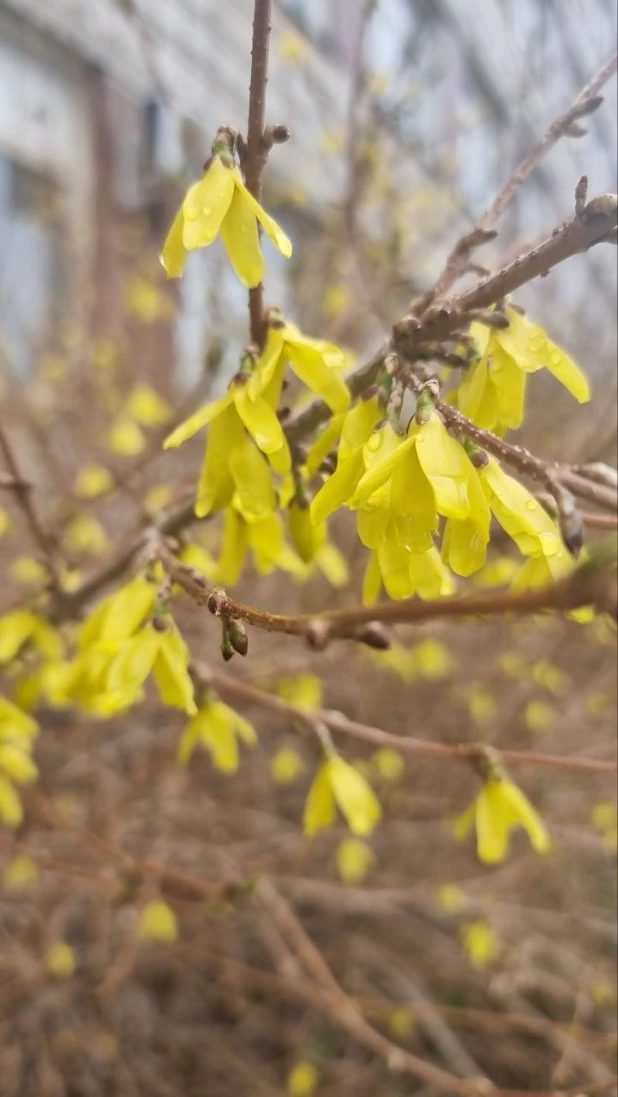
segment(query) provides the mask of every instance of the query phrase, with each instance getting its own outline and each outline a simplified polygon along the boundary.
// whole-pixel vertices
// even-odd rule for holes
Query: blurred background
[[[214,903],[164,891],[182,927],[175,944],[135,946],[135,919],[159,885],[122,874],[122,850],[207,879],[269,874],[368,1018],[399,1044],[461,1076],[486,1073],[499,1085],[530,1090],[607,1081],[615,1058],[615,791],[611,777],[526,768],[514,775],[548,821],[557,849],[547,862],[534,855],[523,838],[504,867],[481,869],[471,844],[455,845],[450,825],[478,788],[474,774],[424,759],[414,763],[354,750],[380,794],[387,818],[365,855],[346,868],[343,826],[310,843],[301,835],[302,806],[319,754],[304,730],[243,706],[259,732],[259,746],[234,775],[220,774],[203,754],[185,772],[173,760],[184,720],[149,703],[106,724],[50,709],[36,752],[41,775],[16,838],[0,835],[0,1095],[9,1097],[335,1095],[400,1097],[441,1092],[395,1076],[307,1002],[288,1001],[276,979],[299,976],[279,929],[249,894]],[[219,245],[191,255],[182,281],[167,284],[157,254],[186,187],[199,176],[218,125],[246,126],[252,6],[249,0],[0,0],[0,412],[59,547],[67,590],[78,585],[194,484],[204,438],[165,456],[159,446],[172,421],[224,390],[247,340],[246,294]],[[529,147],[570,103],[616,48],[617,14],[613,0],[340,0],[280,0],[274,7],[267,119],[290,127],[291,141],[272,151],[264,182],[264,204],[292,237],[295,255],[287,264],[266,242],[268,304],[279,305],[309,334],[332,338],[349,350],[351,363],[372,353],[413,296],[431,286],[455,240],[479,218]],[[398,628],[394,655],[371,656],[345,643],[319,657],[271,636],[253,638],[248,663],[232,671],[294,696],[309,695],[366,723],[425,738],[610,758],[616,727],[615,633],[606,619]],[[616,462],[616,250],[601,245],[516,294],[516,301],[574,356],[593,382],[593,401],[580,409],[550,376],[534,376],[524,441],[545,458]],[[475,255],[489,269],[550,234],[573,210],[576,181],[588,174],[591,196],[617,189],[616,77],[583,135],[561,139],[510,205],[494,242]],[[238,596],[280,612],[356,603],[365,555],[351,524],[340,514],[331,531],[349,566],[351,585],[333,590],[321,575],[301,585],[280,574],[242,579]],[[0,499],[1,614],[40,591],[46,573],[9,492]],[[200,609],[185,605],[182,627],[197,655],[219,666],[217,639]],[[109,470],[112,488],[89,494],[78,475],[92,465]],[[69,973],[45,960],[58,942],[73,950]],[[206,553],[217,550],[217,522],[191,535]],[[276,760],[288,747],[298,758],[287,770]],[[497,545],[496,576],[510,574]],[[19,878],[18,857],[35,866]]]

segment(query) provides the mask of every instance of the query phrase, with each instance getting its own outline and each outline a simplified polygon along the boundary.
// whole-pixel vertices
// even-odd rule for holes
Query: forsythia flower
[[[150,900],[141,911],[137,927],[137,936],[140,941],[151,941],[159,943],[173,943],[177,940],[178,934],[177,920],[174,912],[169,905],[162,900]]]
[[[373,754],[372,758],[372,762],[375,766],[381,778],[386,781],[396,781],[401,778],[405,770],[405,760],[401,753],[391,748],[385,748],[380,749]]]
[[[339,844],[336,854],[337,869],[340,877],[345,884],[358,884],[365,878],[376,861],[376,856],[368,844],[357,838],[346,838]]]
[[[316,1067],[311,1063],[307,1061],[300,1061],[294,1067],[288,1076],[287,1083],[287,1092],[290,1097],[312,1097],[319,1083],[320,1075]]]
[[[301,755],[292,747],[282,747],[273,756],[270,763],[270,774],[275,784],[285,786],[294,784],[304,771],[305,763]]]
[[[255,566],[259,574],[269,574],[277,567],[301,578],[304,577],[305,567],[285,540],[283,523],[279,514],[274,511],[254,521],[245,521],[235,507],[228,507],[225,513],[222,552],[217,565],[218,580],[228,586],[233,586],[240,578],[248,550],[251,549]]]
[[[74,950],[64,942],[60,941],[50,946],[45,959],[45,965],[47,972],[55,978],[60,979],[69,979],[74,975],[76,967],[76,959]]]
[[[266,346],[249,381],[249,391],[252,396],[264,385],[274,385],[279,392],[287,363],[301,382],[311,391],[320,396],[334,413],[344,412],[350,404],[350,393],[340,374],[347,361],[345,354],[338,346],[323,340],[307,337],[293,324],[282,320],[276,310],[271,309]]]
[[[551,841],[542,820],[521,790],[507,776],[487,776],[477,798],[458,820],[455,827],[455,836],[459,839],[463,838],[476,826],[478,856],[484,863],[499,863],[508,855],[511,831],[522,826],[527,832],[533,846],[538,853],[545,854],[551,850]]]
[[[464,891],[458,885],[452,884],[444,884],[438,890],[438,900],[440,905],[443,910],[450,914],[456,914],[462,911],[466,906],[468,901]]]
[[[126,413],[134,420],[144,426],[156,426],[165,423],[172,416],[172,409],[168,402],[152,387],[143,382],[134,386],[128,396],[126,406]]]
[[[0,618],[0,665],[10,662],[17,655],[26,643],[30,643],[44,656],[49,659],[58,659],[63,653],[63,644],[61,638],[51,625],[40,616],[28,610],[17,610]]]
[[[10,860],[6,866],[2,875],[2,884],[8,891],[20,891],[25,889],[36,883],[39,878],[39,870],[37,865],[30,857],[19,855]]]
[[[372,832],[381,817],[380,804],[368,783],[355,767],[335,753],[323,762],[310,789],[304,811],[304,828],[306,836],[312,836],[320,830],[332,826],[336,820],[336,806],[340,809],[354,834],[364,836]]]
[[[223,772],[232,773],[238,769],[239,761],[238,739],[242,739],[247,745],[254,746],[257,742],[257,735],[251,723],[221,701],[215,700],[208,700],[201,705],[183,733],[179,746],[178,759],[181,764],[186,765],[198,744],[210,751],[215,766]]]
[[[108,435],[108,443],[111,450],[123,456],[136,456],[143,451],[146,445],[146,439],[139,425],[130,418],[123,416],[114,423]]]
[[[461,926],[461,935],[463,947],[472,964],[480,968],[488,966],[498,955],[500,951],[500,942],[492,928],[484,922],[478,921]]]
[[[108,537],[101,523],[93,515],[81,514],[75,517],[66,528],[63,539],[63,546],[69,553],[87,553],[95,556],[104,553],[109,547]]]
[[[18,827],[23,818],[23,810],[15,785],[30,783],[36,779],[38,771],[31,757],[32,743],[38,732],[38,724],[8,700],[0,696],[0,821],[10,827]]]
[[[109,492],[114,487],[114,480],[112,474],[106,467],[99,465],[88,465],[81,469],[76,479],[74,486],[75,493],[82,498],[93,499]]]
[[[292,252],[292,244],[277,222],[266,213],[244,184],[240,170],[229,150],[229,142],[218,134],[212,146],[213,155],[201,180],[190,188],[174,221],[165,242],[161,256],[161,261],[169,278],[181,277],[188,254],[192,250],[209,246],[220,233],[233,268],[244,285],[254,288],[262,281],[265,266],[259,239],[258,222],[283,256],[289,258]]]
[[[142,688],[149,674],[153,674],[163,704],[179,708],[192,715],[197,712],[193,691],[193,685],[188,671],[189,655],[188,649],[170,616],[166,614],[143,628],[123,644],[109,666],[107,684],[112,693],[127,694],[136,700],[140,697]]]
[[[587,402],[590,397],[588,382],[576,363],[559,347],[553,343],[542,329],[530,321],[516,309],[510,307],[505,310],[510,325],[503,331],[473,322],[469,333],[476,341],[480,355],[479,361],[467,368],[456,394],[457,406],[480,427],[502,433],[508,429],[518,429],[523,421],[527,374],[546,368],[557,378],[580,403]]]
[[[276,693],[292,704],[309,712],[320,708],[323,702],[323,681],[317,676],[312,674],[301,674],[296,676],[278,679],[276,686]]]

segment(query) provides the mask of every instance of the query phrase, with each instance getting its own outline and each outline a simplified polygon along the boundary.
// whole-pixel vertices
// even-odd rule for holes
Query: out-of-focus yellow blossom
[[[143,502],[144,510],[150,515],[155,516],[168,507],[174,498],[174,487],[170,484],[163,483],[151,486],[146,492],[143,498]]]
[[[216,580],[218,576],[218,566],[213,556],[203,546],[196,543],[190,543],[184,547],[179,555],[179,561],[185,566],[195,569],[208,579],[212,581]]]
[[[416,1026],[416,1018],[414,1013],[410,1008],[404,1007],[398,1007],[389,1014],[388,1025],[391,1032],[394,1036],[400,1039],[407,1039],[414,1033]]]
[[[436,639],[429,638],[416,645],[413,651],[419,674],[426,679],[433,681],[443,680],[452,673],[455,661],[452,654],[444,643]]]
[[[498,710],[496,701],[488,691],[479,686],[474,686],[470,692],[468,706],[471,718],[478,724],[483,725],[488,723],[495,719]]]
[[[0,538],[4,537],[8,533],[10,526],[10,522],[9,517],[7,512],[4,508],[0,506]]]
[[[68,360],[62,355],[56,353],[46,352],[40,358],[37,364],[37,371],[39,379],[49,384],[56,384],[62,381],[66,378],[68,371]]]
[[[457,390],[457,406],[480,427],[500,433],[520,427],[523,421],[527,375],[546,367],[580,403],[587,402],[590,397],[588,382],[576,363],[559,347],[551,341],[545,332],[512,307],[505,310],[511,326],[502,331],[476,323],[471,324],[470,334],[477,344],[480,359],[467,369]]]
[[[40,585],[46,582],[48,576],[48,572],[44,565],[34,558],[29,556],[20,556],[13,559],[8,566],[7,571],[10,578],[16,582],[29,586]]]
[[[178,937],[178,929],[176,915],[170,906],[162,900],[158,899],[149,901],[142,909],[137,926],[137,938],[143,942],[153,942],[165,944],[174,943]]]
[[[612,700],[608,694],[594,692],[586,695],[584,699],[584,705],[586,712],[595,717],[602,717],[608,715],[614,706]]]
[[[571,685],[571,678],[568,673],[545,659],[538,659],[532,666],[532,677],[534,682],[545,688],[554,695],[564,695],[568,693]]]
[[[95,342],[92,352],[92,360],[94,365],[102,370],[108,370],[115,365],[118,358],[120,349],[117,343],[112,338],[100,338]]]
[[[535,850],[542,855],[551,851],[551,840],[543,822],[522,791],[506,776],[497,775],[486,779],[476,799],[457,821],[455,828],[455,838],[464,839],[475,826],[476,830],[478,856],[484,862],[490,864],[503,861],[509,852],[511,831],[519,827],[525,829]]]
[[[212,147],[213,155],[201,179],[190,188],[172,225],[162,250],[161,261],[169,278],[181,277],[189,251],[209,246],[219,233],[232,265],[242,284],[254,288],[262,281],[265,265],[259,241],[258,222],[284,258],[290,258],[292,251],[291,241],[273,218],[268,215],[245,186],[240,169],[222,141],[216,138]]]
[[[460,933],[463,949],[474,966],[484,968],[490,965],[498,956],[500,952],[500,942],[495,932],[486,922],[476,921],[461,927]]]
[[[38,732],[38,724],[7,699],[0,697],[0,821],[11,828],[19,826],[23,818],[23,809],[15,785],[32,783],[36,778],[38,771],[31,757],[32,743]]]
[[[285,700],[299,708],[311,711],[321,708],[323,703],[323,682],[318,676],[307,673],[278,679],[276,685],[276,693]]]
[[[282,747],[273,756],[270,763],[270,774],[275,784],[286,786],[296,783],[306,768],[304,760],[297,750],[291,747]]]
[[[61,638],[55,629],[42,617],[28,610],[16,610],[0,618],[0,665],[6,664],[18,655],[26,643],[33,645],[41,655],[50,660],[58,659],[63,655],[64,646]]]
[[[615,803],[609,802],[600,802],[593,807],[591,814],[591,818],[594,826],[602,835],[605,846],[614,853],[618,847],[618,813]]]
[[[367,781],[354,766],[346,762],[342,757],[335,753],[323,762],[310,789],[304,811],[304,831],[307,836],[312,836],[322,829],[332,826],[336,820],[336,807],[341,811],[353,833],[360,836],[365,836],[371,833],[381,818],[380,804]]]
[[[405,760],[402,754],[398,751],[392,748],[383,747],[376,751],[372,756],[371,760],[381,778],[386,781],[393,782],[400,779],[405,771]]]
[[[337,870],[342,881],[347,884],[359,884],[364,880],[376,862],[375,854],[369,845],[360,839],[349,837],[340,842],[337,848],[336,855]]]
[[[283,523],[279,514],[274,512],[252,521],[246,521],[235,507],[228,507],[225,512],[222,552],[217,563],[218,573],[218,581],[227,586],[232,586],[237,583],[242,573],[247,553],[251,550],[254,563],[259,574],[269,574],[276,568],[283,570],[300,579],[304,579],[306,567],[285,540]]]
[[[207,700],[201,705],[184,731],[179,744],[178,760],[183,766],[188,763],[196,747],[200,745],[210,752],[215,766],[221,771],[227,773],[237,772],[239,764],[238,738],[250,746],[257,744],[257,736],[252,724],[233,709],[219,700]]]
[[[316,469],[335,443],[340,433],[336,470],[326,481],[311,503],[310,514],[314,524],[319,525],[348,500],[353,493],[365,467],[364,448],[371,438],[383,415],[376,399],[372,398],[358,402],[341,420],[334,420],[329,432],[329,427],[317,440],[316,447],[320,447]],[[391,447],[396,443],[378,431],[378,444],[372,443],[370,453]]]
[[[369,92],[373,95],[380,96],[386,93],[391,86],[392,80],[391,74],[387,72],[378,70],[374,70],[369,76],[367,84]]]
[[[551,705],[545,702],[537,700],[531,700],[526,704],[524,712],[524,720],[528,729],[532,733],[540,733],[551,731],[555,726],[558,716],[556,709]]]
[[[74,950],[65,942],[59,941],[51,945],[47,952],[45,959],[45,967],[48,974],[57,979],[70,979],[75,974],[76,968],[76,958]]]
[[[449,914],[457,914],[466,908],[468,901],[464,891],[459,886],[452,884],[444,884],[437,891],[439,906]]]
[[[114,485],[114,480],[110,470],[101,465],[88,465],[81,469],[76,478],[74,486],[74,491],[80,498],[89,499],[97,498],[111,491]]]
[[[125,412],[128,416],[143,426],[158,426],[168,421],[172,414],[172,409],[169,403],[151,386],[145,383],[139,383],[134,386],[127,398]]]
[[[325,129],[320,136],[319,145],[320,152],[324,155],[329,156],[336,156],[342,153],[344,149],[344,138],[342,133],[331,129]]]
[[[136,456],[142,452],[146,445],[146,439],[139,425],[133,419],[123,416],[114,423],[108,434],[108,445],[112,451],[122,456]]]
[[[307,1061],[298,1061],[289,1074],[287,1080],[287,1092],[290,1097],[311,1097],[316,1091],[320,1081],[320,1074],[316,1066]]]
[[[191,715],[197,713],[192,682],[188,671],[189,651],[170,615],[166,615],[143,627],[136,635],[125,641],[110,665],[107,677],[107,684],[110,691],[122,694],[133,694],[136,701],[141,695],[142,687],[152,672],[163,704],[179,708]]]
[[[140,276],[136,275],[131,278],[126,285],[124,297],[124,306],[128,314],[134,317],[141,323],[150,324],[160,320],[169,319],[173,313],[173,305],[167,296],[153,283]]]
[[[526,679],[528,665],[524,657],[517,651],[506,652],[498,658],[498,665],[502,673],[511,678],[522,681]]]
[[[344,312],[350,305],[352,301],[352,294],[349,286],[344,283],[335,283],[326,287],[322,301],[322,307],[326,316],[337,316]]]
[[[64,532],[63,545],[68,553],[84,553],[94,556],[101,555],[106,552],[110,544],[108,537],[101,523],[93,515],[79,514],[69,523]]]
[[[503,586],[507,584],[512,580],[518,569],[518,561],[512,557],[501,556],[485,563],[480,571],[475,574],[474,579],[475,586],[484,587]]]
[[[278,51],[282,59],[289,64],[300,65],[306,60],[309,50],[308,40],[296,32],[291,31],[282,35],[278,43]]]
[[[615,994],[611,985],[603,980],[596,980],[590,987],[590,994],[595,1004],[600,1007],[612,1007],[615,1000]]]
[[[376,651],[368,648],[366,653],[374,662],[398,675],[404,682],[411,682],[417,677],[418,673],[417,661],[414,649],[409,649],[398,643],[393,642],[387,651]]]
[[[2,874],[2,886],[8,891],[22,891],[37,883],[39,879],[39,868],[31,858],[24,855],[17,855],[8,862]]]

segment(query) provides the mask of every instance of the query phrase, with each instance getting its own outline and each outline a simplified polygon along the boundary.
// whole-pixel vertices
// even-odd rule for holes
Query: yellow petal
[[[271,241],[285,258],[290,258],[292,251],[292,244],[289,238],[274,219],[267,214],[262,207],[246,188],[238,171],[234,174],[237,190],[255,218],[259,221]]]
[[[110,690],[138,692],[146,680],[151,671],[159,650],[161,634],[149,626],[141,630],[136,636],[125,642],[110,666],[108,684]]]
[[[216,401],[206,404],[181,424],[162,442],[165,449],[178,447],[225,411],[232,402],[232,392]]]
[[[551,556],[557,555],[563,547],[558,528],[541,505],[524,486],[505,473],[497,461],[490,457],[487,464],[479,470],[480,479],[490,490],[491,496],[489,501],[491,509],[500,524],[516,543],[522,554],[536,556],[540,555]]]
[[[23,819],[23,810],[19,796],[11,782],[0,773],[0,821],[7,826],[14,828],[19,826]]]
[[[285,438],[281,424],[275,412],[265,400],[259,396],[252,400],[246,390],[246,386],[237,385],[233,386],[234,401],[238,414],[244,425],[254,439],[258,447],[266,454],[273,454],[281,450],[285,443]]]
[[[37,768],[27,752],[13,743],[0,744],[0,769],[14,782],[18,784],[26,784],[34,782],[39,774]]]
[[[364,574],[362,590],[362,601],[363,605],[374,605],[377,601],[379,597],[382,585],[382,576],[378,557],[376,552],[371,552]]]
[[[245,436],[241,444],[235,446],[229,457],[230,472],[236,489],[233,498],[233,504],[246,521],[251,521],[273,512],[276,506],[274,488],[267,462],[250,438]]]
[[[198,517],[205,517],[209,514],[227,507],[231,501],[234,491],[234,484],[230,467],[230,455],[238,445],[242,444],[245,436],[243,428],[234,406],[230,405],[213,421],[209,431],[204,459],[199,479],[195,507],[195,512]]]
[[[237,514],[233,508],[227,508],[225,512],[222,554],[218,562],[218,578],[225,586],[234,586],[241,576],[248,547],[247,523]]]
[[[328,541],[321,546],[316,555],[315,561],[319,569],[331,585],[338,589],[347,586],[349,579],[349,569],[345,557],[335,545]]]
[[[161,900],[151,900],[142,909],[137,927],[137,936],[140,941],[151,941],[161,943],[174,943],[178,937],[177,921],[174,912],[168,904]]]
[[[320,768],[311,786],[305,805],[303,817],[303,827],[305,835],[310,837],[322,830],[330,827],[336,822],[336,811],[335,800],[326,762]]]
[[[160,261],[166,272],[168,278],[177,278],[182,276],[188,253],[183,242],[184,217],[182,207],[178,212],[167,235],[160,257]]]
[[[350,393],[344,381],[327,363],[325,359],[318,351],[304,343],[286,343],[286,348],[292,368],[300,380],[312,391],[319,395],[333,412],[341,412],[346,410],[350,403]]]
[[[500,782],[489,780],[485,784],[478,797],[476,803],[477,850],[481,861],[491,864],[502,862],[508,853],[509,843],[509,827],[508,818],[504,810],[504,805],[499,789]]]
[[[431,484],[434,494],[438,512],[446,517],[465,518],[469,511],[467,483],[472,466],[462,446],[450,436],[439,415],[435,413],[418,430],[416,438],[416,451],[420,465]]]
[[[370,786],[357,769],[338,755],[333,755],[326,763],[329,779],[337,805],[346,819],[350,828],[354,834],[362,836],[371,833],[381,818],[381,808],[378,800]]]
[[[160,634],[158,653],[152,667],[154,677],[163,703],[183,710],[190,714],[196,713],[197,709],[194,698],[193,684],[188,671],[189,654],[186,645],[178,633],[169,626],[167,631]]]
[[[353,494],[364,469],[362,452],[358,450],[346,460],[339,463],[336,470],[325,482],[312,501],[310,509],[311,519],[314,524],[319,525],[326,521],[327,517],[342,506]]]
[[[262,280],[265,268],[265,264],[260,245],[256,219],[253,210],[243,199],[240,189],[236,188],[228,211],[221,225],[221,236],[233,269],[242,283],[249,288],[255,288]]]
[[[152,387],[143,382],[134,386],[128,397],[126,408],[127,414],[141,424],[147,426],[159,425],[167,421],[172,416],[172,409],[168,402]]]
[[[183,224],[182,242],[187,251],[210,245],[217,235],[234,196],[234,169],[227,168],[217,156],[212,161],[202,179],[189,189],[182,206]]]

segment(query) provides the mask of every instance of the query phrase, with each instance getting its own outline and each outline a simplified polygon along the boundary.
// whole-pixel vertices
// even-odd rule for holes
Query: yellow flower
[[[108,435],[108,443],[111,450],[122,456],[136,456],[144,450],[146,442],[143,432],[137,423],[124,415],[114,423]]]
[[[38,866],[30,857],[19,855],[10,860],[3,871],[2,880],[3,886],[9,891],[20,891],[26,889],[37,882],[39,878],[39,873]]]
[[[488,457],[487,464],[478,470],[478,474],[486,491],[491,511],[503,528],[515,542],[523,555],[552,557],[560,554],[564,547],[558,527],[541,505],[523,485],[505,473],[496,459]]]
[[[162,900],[150,900],[141,911],[137,927],[137,937],[141,942],[174,943],[178,937],[177,919],[174,912],[169,905]]]
[[[33,782],[39,774],[31,756],[32,742],[38,731],[38,726],[33,720],[5,698],[0,697],[0,821],[10,827],[18,827],[23,820],[23,810],[19,796],[14,786]]]
[[[295,32],[287,32],[281,36],[278,45],[279,52],[283,60],[288,63],[295,65],[299,65],[304,62],[309,51],[309,46],[306,38]]]
[[[275,310],[271,310],[266,346],[249,381],[249,393],[253,399],[265,385],[274,384],[280,389],[287,363],[301,382],[311,391],[320,396],[334,413],[344,412],[350,404],[350,393],[340,374],[346,363],[346,355],[336,344],[306,336],[292,323],[283,321]]]
[[[229,507],[225,512],[223,544],[222,553],[218,562],[218,580],[227,586],[233,586],[240,578],[247,552],[251,548],[255,567],[259,574],[270,574],[275,568],[279,568],[301,579],[304,575],[304,565],[285,541],[283,523],[279,514],[274,512],[254,521],[246,522],[234,507]]]
[[[312,836],[322,829],[332,826],[336,820],[336,806],[341,811],[353,833],[360,836],[365,836],[373,830],[381,818],[380,804],[368,783],[355,767],[346,762],[337,754],[333,754],[321,766],[309,792],[304,811],[304,831],[307,836]]]
[[[511,831],[520,826],[527,831],[534,849],[541,854],[547,854],[551,848],[551,842],[544,823],[521,790],[507,776],[488,776],[476,799],[456,823],[455,835],[458,840],[463,838],[476,826],[478,856],[482,861],[489,864],[503,861],[508,854]]]
[[[148,515],[157,516],[170,505],[174,497],[174,489],[171,484],[163,483],[153,485],[147,490],[143,498],[143,503],[144,509]]]
[[[35,720],[6,698],[0,696],[0,743],[15,742],[19,744],[30,744],[38,734],[39,728]]]
[[[590,398],[588,382],[576,363],[558,346],[552,342],[543,330],[513,308],[507,308],[506,312],[510,325],[506,330],[499,330],[475,323],[471,325],[470,334],[476,341],[480,356],[477,362],[469,366],[457,391],[457,402],[459,409],[481,427],[499,432],[520,427],[523,420],[527,375],[546,367],[580,403],[587,402]]]
[[[170,617],[166,614],[165,618],[157,619],[157,626],[150,624],[124,643],[111,663],[107,677],[109,691],[132,695],[136,701],[141,695],[142,688],[149,674],[153,674],[163,704],[179,708],[192,715],[198,711],[193,694],[193,685],[188,670],[189,654],[188,649]]]
[[[287,1083],[287,1092],[290,1097],[312,1097],[318,1086],[320,1079],[320,1075],[317,1069],[312,1063],[305,1061],[300,1061],[294,1067],[288,1076]]]
[[[416,1019],[414,1013],[411,1009],[404,1007],[398,1007],[391,1012],[388,1019],[389,1028],[393,1035],[400,1039],[408,1039],[412,1034],[416,1027]]]
[[[280,678],[276,684],[276,693],[284,699],[297,707],[310,711],[321,708],[323,701],[323,683],[318,676],[307,673],[292,677]]]
[[[468,901],[464,891],[459,886],[452,884],[444,884],[438,890],[438,900],[442,909],[451,914],[456,914],[462,911],[466,906]]]
[[[453,577],[443,562],[437,549],[433,547],[425,552],[413,553],[399,543],[396,529],[392,522],[387,525],[382,542],[370,556],[363,582],[363,604],[372,605],[377,601],[383,583],[388,595],[394,599],[405,599],[417,594],[425,601],[452,594],[456,588]]]
[[[168,421],[172,414],[172,409],[168,402],[152,387],[143,382],[134,386],[127,398],[125,413],[137,422],[144,426],[155,426],[160,425]]]
[[[173,312],[173,307],[171,301],[159,289],[156,285],[139,276],[134,276],[128,281],[124,295],[124,306],[127,312],[140,322],[146,324],[150,324],[162,319],[169,319]]]
[[[181,277],[188,254],[192,250],[209,246],[220,233],[229,258],[236,273],[245,286],[254,287],[261,282],[264,271],[264,261],[259,241],[258,222],[284,257],[289,258],[293,250],[290,240],[273,218],[268,215],[245,187],[240,170],[228,152],[217,156],[217,141],[213,145],[213,156],[201,180],[190,188],[168,234],[161,256],[161,261],[169,278]]]
[[[94,499],[111,491],[114,485],[114,480],[110,471],[102,465],[87,465],[79,472],[74,485],[74,492],[83,499]]]
[[[109,548],[109,539],[101,523],[93,515],[79,514],[71,521],[64,532],[63,541],[64,548],[70,553],[86,553],[94,556],[103,554]]]
[[[332,421],[337,427],[327,427],[316,443],[318,450],[314,464],[316,469],[329,452],[340,434],[336,470],[326,481],[311,503],[310,513],[313,524],[320,525],[331,514],[345,503],[353,493],[365,467],[363,450],[384,415],[375,398],[359,401],[341,420],[337,417]],[[371,449],[373,453],[384,446],[384,434],[376,430],[377,444],[373,441]],[[325,435],[327,444],[321,446]],[[385,449],[390,446],[388,440]]]
[[[214,765],[223,772],[228,773],[237,772],[239,761],[238,738],[242,739],[246,744],[252,746],[257,743],[257,736],[251,723],[241,716],[233,709],[219,700],[207,700],[197,711],[183,733],[178,749],[178,761],[186,766],[197,745],[201,745],[211,753]]]
[[[270,768],[271,777],[275,784],[285,786],[294,784],[302,774],[305,768],[305,763],[301,755],[293,748],[287,747],[281,747],[271,759]]]
[[[33,557],[25,556],[19,556],[12,560],[8,567],[8,574],[10,578],[16,582],[28,585],[40,585],[46,582],[48,575],[47,568]]]
[[[524,720],[529,731],[533,733],[540,733],[552,730],[555,725],[558,715],[556,710],[553,706],[542,701],[534,700],[528,702],[525,707],[524,714]]]
[[[180,562],[184,565],[198,571],[208,579],[212,581],[216,580],[218,573],[217,565],[215,559],[203,546],[196,543],[190,543],[184,547],[179,555]]]
[[[373,754],[372,761],[378,771],[381,778],[386,781],[395,781],[402,777],[405,770],[405,760],[401,753],[391,748],[381,748]]]
[[[157,595],[157,585],[141,577],[137,577],[100,601],[81,627],[78,636],[78,649],[82,652],[100,645],[105,650],[117,651],[114,645],[130,638],[154,609]]]
[[[8,531],[10,527],[10,520],[7,512],[4,508],[0,506],[0,538],[4,537]]]
[[[413,651],[414,656],[418,670],[421,676],[432,681],[442,680],[451,674],[455,663],[453,656],[445,644],[438,640],[429,638],[417,644]]]
[[[75,974],[76,966],[76,958],[74,950],[64,942],[60,941],[50,946],[47,952],[45,960],[45,966],[48,973],[57,979],[69,979]]]
[[[496,959],[500,951],[500,942],[492,928],[484,922],[478,921],[462,926],[460,931],[464,950],[474,966],[481,968],[486,967]]]
[[[46,659],[56,659],[61,657],[63,652],[63,644],[61,638],[52,626],[40,616],[28,610],[17,610],[0,618],[0,665],[8,663],[17,655],[26,643],[31,643]]]
[[[357,884],[364,880],[376,861],[376,856],[368,844],[357,838],[346,838],[339,844],[336,854],[337,869],[340,877],[345,884]]]
[[[477,723],[481,725],[487,724],[495,718],[497,714],[497,705],[494,699],[489,692],[483,689],[478,686],[474,686],[470,692],[468,706],[471,718]]]
[[[532,667],[532,678],[537,684],[542,686],[555,695],[563,695],[569,692],[571,681],[570,675],[565,671],[544,659],[537,659]]]

